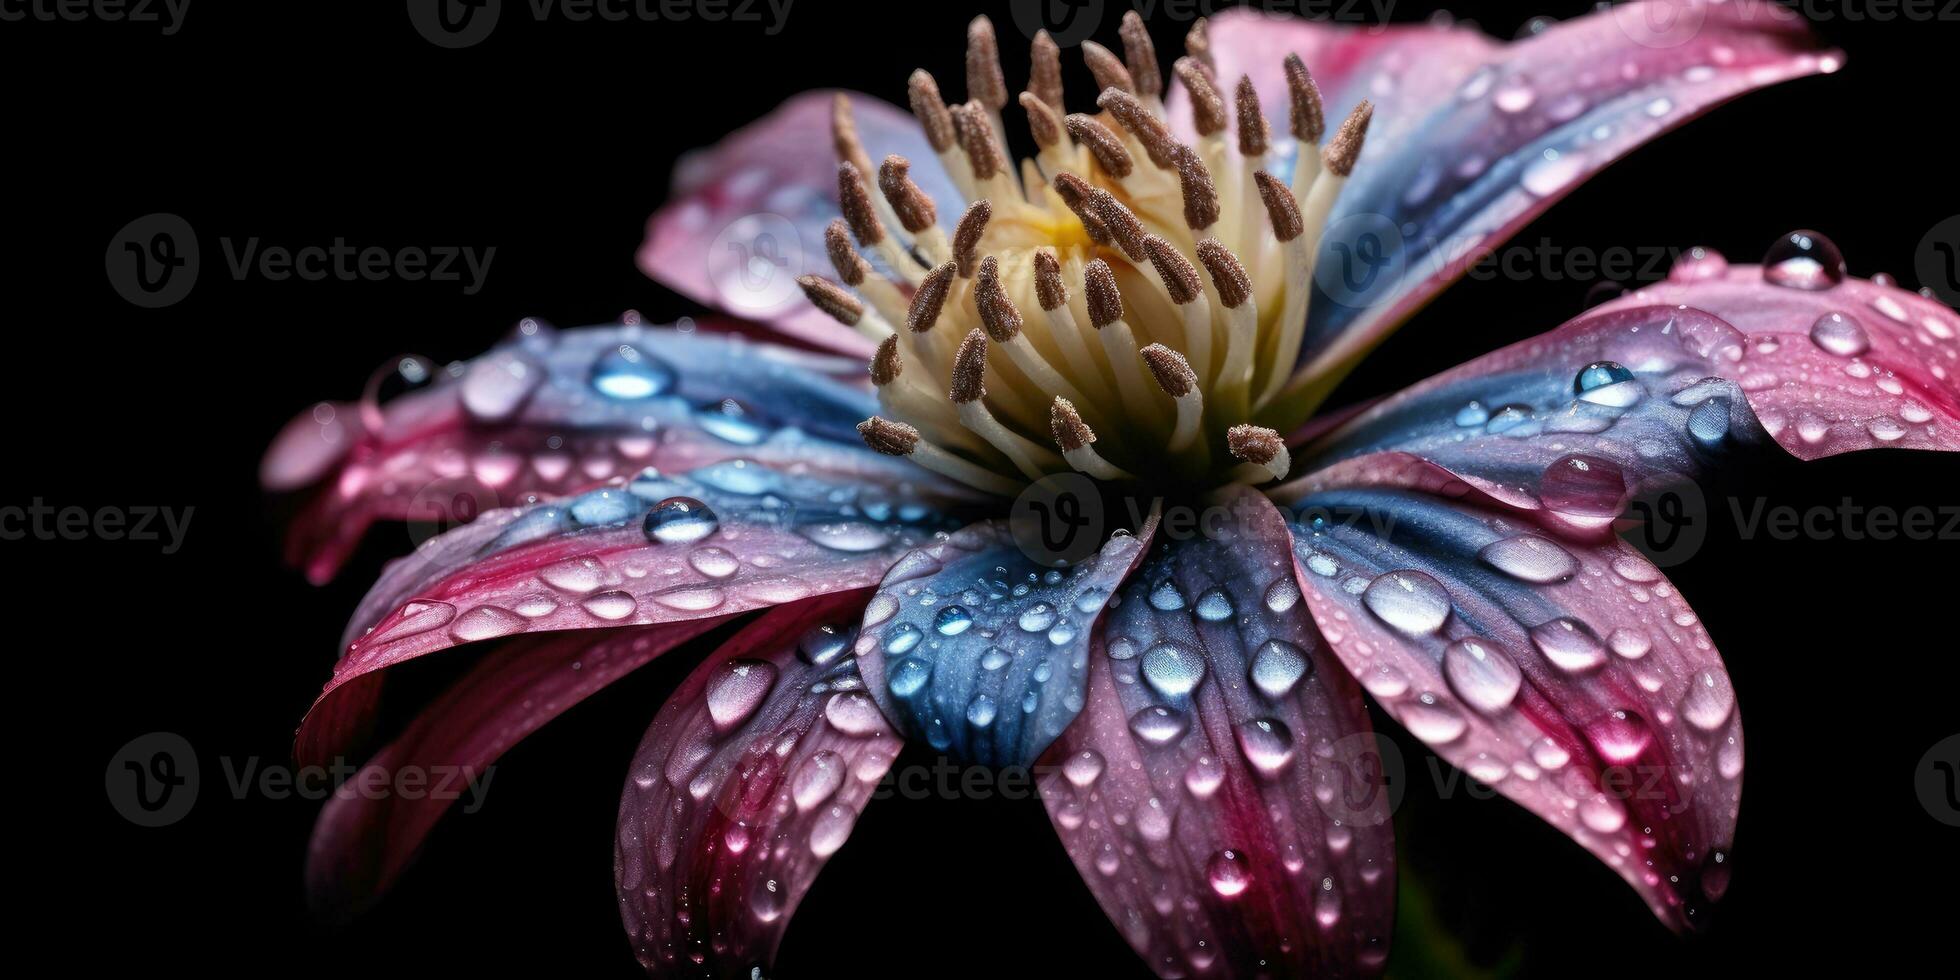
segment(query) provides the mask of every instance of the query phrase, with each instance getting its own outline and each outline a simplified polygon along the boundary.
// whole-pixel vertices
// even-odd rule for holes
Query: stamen
[[[1184,42],[1187,53],[1201,63],[1210,71],[1215,73],[1216,66],[1208,31],[1208,18],[1199,17],[1187,34]]]
[[[1135,90],[1135,82],[1124,63],[1105,47],[1093,41],[1085,41],[1080,45],[1084,60],[1094,78],[1099,89],[1105,90],[1114,89],[1133,94]]]
[[[1227,418],[1244,417],[1249,411],[1248,394],[1258,342],[1258,319],[1251,278],[1237,256],[1215,239],[1208,238],[1197,242],[1197,252],[1209,275],[1214,290],[1227,310],[1228,325],[1226,351],[1218,382],[1218,395],[1221,410]]]
[[[862,302],[834,282],[819,276],[811,275],[801,275],[795,280],[808,300],[820,310],[846,326],[856,327],[866,312]]]
[[[1061,461],[1054,453],[1009,430],[994,417],[984,403],[986,392],[984,376],[988,346],[988,336],[981,328],[974,328],[961,343],[955,358],[949,394],[965,426],[1007,456],[1029,480],[1039,479],[1049,468],[1059,466]]]
[[[856,427],[867,446],[880,453],[893,456],[906,456],[911,454],[921,438],[917,428],[877,416],[873,416],[860,423]]]
[[[1218,193],[1209,169],[1204,163],[1200,154],[1186,146],[1179,144],[1176,151],[1178,173],[1185,220],[1188,227],[1200,233],[1218,221],[1220,214]]]
[[[880,405],[888,412],[928,427],[934,440],[944,445],[984,451],[986,445],[969,433],[943,394],[928,381],[923,383],[904,372],[904,357],[899,337],[895,334],[881,342],[869,365],[869,371]]]
[[[911,110],[924,131],[929,143],[937,153],[945,154],[954,147],[956,136],[952,118],[933,76],[921,68],[913,72],[908,81],[908,94]]]
[[[1159,387],[1174,399],[1177,407],[1177,420],[1167,447],[1170,452],[1181,452],[1192,445],[1198,434],[1203,407],[1202,395],[1198,387],[1198,378],[1183,355],[1162,345],[1153,343],[1139,352]]]
[[[1269,480],[1283,480],[1291,467],[1290,454],[1281,436],[1273,429],[1246,424],[1232,426],[1227,433],[1227,445],[1232,456],[1245,461],[1247,465],[1234,470],[1233,476],[1241,478],[1241,482],[1260,483]]]
[[[1201,137],[1212,137],[1226,128],[1228,120],[1224,103],[1204,66],[1192,56],[1178,58],[1174,65],[1174,71],[1182,82],[1191,98],[1194,124]]]
[[[1159,169],[1172,170],[1176,167],[1175,147],[1178,143],[1165,125],[1140,102],[1135,95],[1119,87],[1106,87],[1098,99],[1099,107],[1111,113],[1117,120],[1143,147],[1147,155]]]
[[[882,222],[877,215],[860,170],[849,161],[840,163],[838,170],[838,188],[841,211],[859,245],[866,247],[878,247],[886,238]]]
[[[959,406],[985,398],[986,390],[984,375],[987,340],[986,334],[979,328],[974,328],[963,339],[956,353],[949,393],[950,400]]]
[[[1296,54],[1289,53],[1284,60],[1284,71],[1289,90],[1291,132],[1295,138],[1306,144],[1317,145],[1325,129],[1321,94],[1301,58]]]
[[[904,229],[915,237],[915,242],[931,262],[945,261],[947,250],[943,232],[937,226],[936,207],[930,197],[909,178],[910,162],[902,156],[894,154],[886,157],[879,170],[879,184],[881,192]]]
[[[1138,362],[1139,355],[1133,333],[1123,319],[1125,311],[1119,288],[1111,269],[1102,258],[1089,261],[1084,270],[1085,300],[1092,324],[1096,328],[1116,381],[1126,413],[1137,419],[1159,417],[1156,403],[1151,397]]]
[[[1052,403],[1051,416],[1051,430],[1065,460],[1076,469],[1096,479],[1115,480],[1133,479],[1132,475],[1104,459],[1092,446],[1097,438],[1095,433],[1081,418],[1073,404],[1065,398],[1057,396]]]
[[[1125,312],[1120,292],[1112,271],[1103,259],[1094,259],[1085,268],[1085,300],[1093,325],[1099,329],[1121,320]]]
[[[1000,278],[1000,267],[996,257],[989,255],[980,263],[973,294],[975,304],[987,333],[1014,365],[1045,393],[1087,401],[1076,387],[1047,361],[1022,332],[1026,321],[1006,292]]]
[[[1267,373],[1253,405],[1261,408],[1279,393],[1280,387],[1292,373],[1305,327],[1306,314],[1312,286],[1311,244],[1306,233],[1306,220],[1291,189],[1265,171],[1258,171],[1255,177],[1276,237],[1282,243],[1285,263],[1285,290],[1281,317],[1265,367]],[[1313,189],[1317,193],[1325,180],[1317,178]]]
[[[939,321],[956,269],[955,263],[947,262],[929,271],[920,282],[908,312],[907,323],[910,330],[917,334],[925,334]]]
[[[842,218],[831,220],[825,231],[826,252],[840,281],[855,288],[863,285],[868,274],[872,271],[870,265],[859,255],[849,236],[848,225]]]
[[[997,112],[1006,106],[1009,96],[1001,64],[995,31],[990,19],[983,15],[970,22],[967,35],[968,43],[966,59],[967,90],[968,98],[978,102],[988,109]]]
[[[959,120],[960,141],[972,168],[976,181],[983,182],[991,180],[1003,171],[1004,160],[987,111],[979,102],[973,101],[954,108],[955,118]]]
[[[1212,328],[1209,304],[1203,301],[1202,281],[1195,267],[1175,247],[1159,236],[1147,236],[1144,244],[1157,278],[1173,304],[1179,307],[1183,319],[1185,352],[1195,366],[1198,377],[1209,378],[1211,366]]]
[[[1373,105],[1367,100],[1363,100],[1348,116],[1323,151],[1322,158],[1329,172],[1344,179],[1351,174],[1363,148],[1366,132],[1372,117]]]
[[[1070,298],[1061,273],[1061,267],[1052,250],[1043,248],[1037,251],[1033,259],[1038,302],[1044,311],[1052,311],[1065,306]]]
[[[1034,252],[1033,263],[1037,299],[1047,319],[1050,336],[1059,348],[1073,378],[1088,389],[1093,404],[1104,404],[1110,393],[1110,389],[1090,352],[1080,328],[1069,306],[1069,292],[1063,279],[1061,266],[1051,249],[1043,248]]]
[[[1305,229],[1297,201],[1285,184],[1264,171],[1260,171],[1255,176],[1260,194],[1266,208],[1276,237],[1282,242],[1289,242],[1299,237]]]
[[[1135,84],[1136,94],[1146,98],[1160,97],[1163,87],[1162,77],[1153,43],[1139,14],[1135,10],[1125,11],[1118,30],[1125,50],[1125,60],[1128,71]]]
[[[851,163],[862,171],[868,171],[870,167],[869,159],[859,136],[848,96],[840,92],[834,95],[832,104],[831,129],[834,148],[839,159]]]
[[[1200,260],[1209,274],[1215,290],[1226,308],[1235,310],[1251,297],[1253,286],[1250,277],[1235,255],[1227,248],[1215,239],[1208,238],[1199,241],[1196,247]]]
[[[966,211],[956,227],[952,245],[957,274],[962,278],[971,278],[979,260],[978,246],[994,211],[990,201],[983,199],[974,202]]]
[[[908,425],[874,416],[857,426],[861,436],[869,447],[884,454],[909,458],[926,469],[989,493],[1000,495],[1012,495],[1020,490],[1020,484],[952,454],[922,439],[917,430]]]
[[[1062,111],[1065,106],[1059,47],[1044,28],[1036,32],[1031,45],[1031,67],[1028,91],[1056,112]]]
[[[1302,222],[1307,231],[1288,251],[1288,315],[1295,309],[1292,295],[1296,281],[1300,285],[1302,322],[1324,225],[1337,198],[1360,157],[1373,110],[1372,103],[1364,99],[1347,117],[1322,151],[1323,172],[1317,177],[1301,205]],[[1281,357],[1273,362],[1274,374],[1269,377],[1261,403],[1289,395],[1318,372],[1316,368],[1352,353],[1338,344],[1317,354],[1315,361],[1296,373],[1294,369],[1298,356],[1299,330],[1281,336],[1291,344],[1277,350]],[[1288,387],[1282,392],[1275,387],[1281,379],[1288,381]]]
[[[1142,263],[1147,257],[1144,244],[1147,233],[1139,218],[1105,189],[1090,187],[1089,200],[1112,240],[1132,263]]]
[[[1112,237],[1106,224],[1101,218],[1093,197],[1094,188],[1081,178],[1071,173],[1059,172],[1052,179],[1051,185],[1067,207],[1077,216],[1091,240],[1099,245],[1111,244]]]
[[[882,341],[870,362],[869,370],[874,386],[881,387],[891,384],[903,374],[903,365],[899,353],[897,336],[893,335]]]
[[[1041,153],[1045,156],[1062,143],[1064,134],[1064,122],[1046,102],[1029,90],[1020,94],[1018,100],[1027,115],[1031,132]]]
[[[1269,127],[1265,119],[1256,89],[1248,75],[1243,75],[1238,83],[1235,94],[1238,146],[1240,155],[1251,161],[1258,161],[1268,152],[1270,136]]]
[[[1070,114],[1066,120],[1067,131],[1079,142],[1088,148],[1101,168],[1119,181],[1130,176],[1134,169],[1134,161],[1117,136],[1107,128],[1090,116],[1082,114]]]

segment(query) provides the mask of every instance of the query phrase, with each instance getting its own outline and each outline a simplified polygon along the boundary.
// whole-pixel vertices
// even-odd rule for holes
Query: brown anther
[[[1091,72],[1099,89],[1107,90],[1112,88],[1128,93],[1134,93],[1135,83],[1123,61],[1105,47],[1093,41],[1085,41],[1080,45],[1085,63]]]
[[[1274,429],[1247,424],[1239,424],[1229,428],[1227,434],[1228,451],[1236,458],[1261,466],[1267,465],[1285,451],[1284,439]]]
[[[961,145],[967,156],[977,179],[988,180],[1000,173],[1004,165],[999,144],[995,138],[988,111],[978,101],[970,101],[954,109],[955,116],[960,122],[958,129]]]
[[[1062,451],[1068,453],[1098,441],[1094,431],[1083,421],[1074,405],[1065,398],[1056,395],[1051,406],[1051,429],[1055,442]]]
[[[1202,282],[1196,269],[1187,258],[1165,239],[1155,235],[1149,235],[1144,240],[1144,247],[1153,266],[1162,280],[1171,301],[1180,306],[1195,301],[1202,293]]]
[[[998,261],[995,256],[990,255],[980,262],[973,294],[975,305],[988,335],[997,343],[1007,343],[1020,333],[1025,321],[1002,285]]]
[[[1238,147],[1241,156],[1248,159],[1259,159],[1268,152],[1270,135],[1256,89],[1249,76],[1242,76],[1235,90]]]
[[[1125,312],[1119,288],[1110,266],[1101,258],[1088,262],[1084,270],[1086,304],[1093,326],[1100,329],[1123,318]]]
[[[956,227],[952,242],[953,255],[958,275],[963,278],[971,278],[979,260],[978,247],[993,211],[990,201],[983,199],[973,203],[963,215]]]
[[[1133,10],[1124,12],[1119,29],[1125,53],[1125,62],[1138,94],[1146,97],[1160,95],[1163,89],[1163,81],[1153,42],[1139,14]]]
[[[1092,188],[1089,200],[1112,240],[1131,262],[1142,262],[1146,257],[1144,242],[1147,232],[1138,217],[1107,191],[1100,188]]]
[[[1200,260],[1207,270],[1214,288],[1224,306],[1229,309],[1236,309],[1250,298],[1253,286],[1247,271],[1231,250],[1215,239],[1207,238],[1199,241],[1196,248]]]
[[[1029,91],[1057,113],[1064,111],[1064,91],[1062,79],[1059,47],[1045,29],[1037,31],[1031,44],[1031,63]]]
[[[1067,172],[1055,174],[1051,185],[1064,202],[1082,223],[1087,234],[1096,244],[1105,245],[1112,241],[1107,226],[1095,209],[1092,196],[1093,187],[1080,177]]]
[[[830,221],[825,230],[825,246],[830,261],[840,280],[851,286],[860,286],[871,270],[869,264],[859,255],[851,240],[847,223],[841,218]]]
[[[1032,92],[1024,92],[1017,98],[1027,115],[1029,127],[1037,146],[1044,149],[1059,144],[1064,137],[1064,124],[1062,118],[1045,102]]]
[[[1006,106],[1009,96],[1002,68],[994,26],[986,16],[982,15],[970,22],[967,34],[968,44],[966,58],[967,92],[969,99],[977,101],[987,108],[997,112]]]
[[[836,93],[832,101],[831,131],[834,148],[839,160],[851,163],[862,171],[870,168],[869,160],[858,133],[849,97],[842,93]]]
[[[920,434],[916,428],[906,424],[889,420],[878,416],[873,416],[858,424],[857,429],[866,445],[873,450],[883,454],[902,457],[910,455],[920,440]]]
[[[1035,274],[1036,291],[1039,304],[1044,311],[1052,311],[1068,303],[1069,295],[1059,262],[1051,249],[1041,248],[1034,253],[1033,263]]]
[[[1362,151],[1366,132],[1372,117],[1373,105],[1367,100],[1363,100],[1347,117],[1322,152],[1323,162],[1328,171],[1339,177],[1346,177],[1351,174]]]
[[[956,271],[954,263],[947,262],[930,270],[922,279],[914,295],[907,314],[907,326],[915,333],[923,333],[931,329],[939,319]]]
[[[949,387],[949,397],[954,404],[965,404],[982,399],[987,394],[984,379],[988,341],[986,333],[981,328],[973,328],[960,343],[955,356]]]
[[[1226,109],[1222,98],[1212,83],[1209,73],[1199,61],[1187,55],[1178,59],[1174,66],[1174,71],[1182,82],[1191,98],[1194,124],[1200,136],[1211,136],[1225,129],[1228,123]]]
[[[838,164],[838,186],[840,210],[857,242],[863,247],[874,247],[884,240],[885,232],[869,194],[863,173],[853,164],[846,162]]]
[[[908,96],[911,110],[935,152],[944,154],[955,145],[956,135],[952,118],[933,76],[921,69],[913,72],[908,81]]]
[[[796,281],[808,300],[821,311],[846,326],[855,326],[862,317],[864,310],[863,304],[854,296],[834,282],[815,275],[801,275]]]
[[[1216,66],[1208,31],[1208,19],[1200,16],[1188,32],[1185,39],[1185,49],[1190,56],[1196,59],[1210,71],[1215,72]]]
[[[1197,378],[1184,355],[1161,344],[1154,343],[1145,347],[1139,352],[1158,385],[1173,398],[1182,397],[1196,388]]]
[[[1175,168],[1174,148],[1177,142],[1166,126],[1131,93],[1117,88],[1106,88],[1098,99],[1098,106],[1110,112],[1125,129],[1142,144],[1148,157],[1160,169],[1170,170]]]
[[[909,177],[910,162],[902,156],[894,154],[886,157],[880,168],[878,180],[881,191],[907,233],[918,234],[935,225],[937,219],[935,203]]]
[[[1177,166],[1185,220],[1191,229],[1201,231],[1216,223],[1220,215],[1219,197],[1211,174],[1198,153],[1189,147],[1179,144],[1176,150]]]
[[[903,365],[899,354],[897,334],[884,338],[870,362],[869,372],[875,386],[882,387],[896,380],[903,373]]]
[[[1321,93],[1302,60],[1297,54],[1287,54],[1284,63],[1284,72],[1288,85],[1290,104],[1290,127],[1294,138],[1308,144],[1317,144],[1325,130]]]
[[[1129,177],[1134,169],[1134,162],[1121,140],[1110,130],[1092,117],[1084,114],[1071,114],[1065,119],[1068,132],[1079,142],[1086,146],[1103,170],[1119,180]]]
[[[1304,222],[1294,195],[1286,184],[1264,171],[1256,171],[1255,179],[1261,199],[1266,209],[1276,237],[1280,242],[1290,242],[1304,232]]]

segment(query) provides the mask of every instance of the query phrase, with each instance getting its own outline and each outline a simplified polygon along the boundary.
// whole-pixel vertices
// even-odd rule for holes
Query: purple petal
[[[1099,630],[1092,650],[1087,709],[1043,759],[1042,793],[1055,827],[1076,866],[1111,920],[1152,969],[1164,976],[1346,975],[1379,973],[1387,956],[1395,890],[1392,831],[1376,746],[1359,692],[1320,638],[1301,598],[1282,516],[1263,498],[1242,488],[1224,500],[1231,516],[1204,538],[1159,541]]]
[[[348,629],[347,653],[300,729],[297,752],[306,761],[332,759],[362,735],[379,690],[377,670],[469,642],[528,632],[619,627],[712,618],[877,584],[894,560],[952,523],[912,497],[811,476],[792,476],[752,464],[718,464],[683,476],[645,475],[576,497],[491,514],[431,541],[386,572],[358,609]]]
[[[1154,527],[1147,523],[1138,535],[1118,534],[1072,569],[1049,568],[1024,551],[1006,520],[976,523],[908,555],[893,565],[867,608],[857,653],[866,683],[888,717],[898,720],[908,734],[967,763],[1026,766],[1032,764],[1082,709],[1090,639],[1107,602],[1143,554]]]
[[[832,275],[823,240],[824,227],[839,214],[836,202],[837,160],[830,131],[833,91],[803,93],[713,147],[682,160],[669,201],[650,221],[637,261],[647,275],[699,302],[746,319],[767,322],[795,339],[850,354],[869,356],[873,344],[810,306],[793,282],[798,274]],[[910,114],[873,97],[850,93],[860,135],[872,162],[896,153],[913,161],[912,178],[946,210],[963,199],[939,166],[935,154]]]
[[[316,582],[329,579],[373,521],[463,522],[495,509],[603,484],[651,465],[679,471],[739,458],[892,488],[911,480],[943,499],[969,495],[904,461],[871,452],[862,445],[854,426],[877,408],[862,386],[862,363],[750,342],[725,334],[628,325],[557,331],[541,328],[440,373],[434,385],[382,407],[318,405],[287,426],[262,467],[269,487],[285,490],[330,477],[292,527],[288,551]]]
[[[462,780],[475,779],[518,742],[582,700],[654,658],[726,621],[726,617],[594,633],[580,631],[523,637],[500,647],[480,659],[461,680],[419,713],[407,730],[370,760],[339,789],[318,818],[309,847],[307,882],[313,906],[333,918],[344,918],[380,897],[410,862],[443,813],[466,787]],[[401,773],[426,775],[428,792],[398,793],[386,790]]]
[[[1323,91],[1328,119],[1339,119],[1365,97],[1376,105],[1362,159],[1334,207],[1322,245],[1302,357],[1325,371],[1342,371],[1469,265],[1600,168],[1657,135],[1747,91],[1799,76],[1836,70],[1842,55],[1823,48],[1799,18],[1771,5],[1653,0],[1617,7],[1557,25],[1526,39],[1504,45],[1466,27],[1404,26],[1365,29],[1233,11],[1211,18],[1211,36],[1221,79],[1251,74],[1276,132],[1285,132],[1287,99],[1281,61],[1289,51],[1300,54]],[[1391,262],[1377,269],[1344,267],[1344,255],[1369,244],[1371,234]]]
[[[737,636],[691,674],[657,716],[635,755],[620,806],[614,878],[625,925],[638,957],[649,972],[733,976],[768,967],[793,912],[825,860],[841,846],[902,744],[863,690],[850,652],[851,628],[868,593],[861,590],[774,610]]]
[[[1552,823],[1619,872],[1670,927],[1693,927],[1703,906],[1723,893],[1740,792],[1742,742],[1735,693],[1704,628],[1662,573],[1631,547],[1614,538],[1590,544],[1554,539],[1526,515],[1394,488],[1355,487],[1317,492],[1296,505],[1295,545],[1308,605],[1327,642],[1383,708],[1450,762]]]

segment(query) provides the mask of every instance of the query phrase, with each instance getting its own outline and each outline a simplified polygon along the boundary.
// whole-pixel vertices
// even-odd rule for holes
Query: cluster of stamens
[[[1096,479],[1208,486],[1283,480],[1291,463],[1282,437],[1259,423],[1263,412],[1302,383],[1295,373],[1321,227],[1361,150],[1372,109],[1363,101],[1315,155],[1325,131],[1320,93],[1297,55],[1286,58],[1291,132],[1301,147],[1290,184],[1267,172],[1274,148],[1253,82],[1240,77],[1228,112],[1200,19],[1173,69],[1190,96],[1197,144],[1180,142],[1166,123],[1161,67],[1141,20],[1133,11],[1122,19],[1123,57],[1090,41],[1081,50],[1100,90],[1095,114],[1065,112],[1059,48],[1045,31],[1034,36],[1030,85],[1018,98],[1039,153],[1015,166],[1001,134],[1008,96],[992,24],[982,16],[969,26],[965,102],[948,106],[931,74],[914,71],[908,88],[911,110],[968,205],[949,238],[938,225],[938,206],[910,177],[911,162],[895,154],[873,165],[859,139],[848,99],[839,95],[832,117],[842,218],[827,228],[826,247],[838,281],[806,275],[800,283],[816,307],[880,344],[869,368],[883,412],[858,427],[868,445],[990,492],[1009,494],[1046,474],[1075,471]]]

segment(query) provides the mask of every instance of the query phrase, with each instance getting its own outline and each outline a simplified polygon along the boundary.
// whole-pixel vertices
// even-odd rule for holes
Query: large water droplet
[[[728,493],[751,496],[780,491],[782,486],[782,475],[759,463],[744,458],[718,462],[692,471],[689,476],[704,484]]]
[[[1236,738],[1241,751],[1249,763],[1260,772],[1270,774],[1279,772],[1290,763],[1294,750],[1294,738],[1289,728],[1277,719],[1266,718],[1251,721],[1238,726],[1235,730]]]
[[[1715,731],[1725,724],[1735,708],[1735,695],[1730,682],[1724,672],[1704,669],[1690,676],[1688,686],[1680,705],[1681,714],[1693,725],[1705,731]]]
[[[1310,662],[1301,648],[1293,643],[1275,638],[1267,641],[1255,651],[1249,669],[1249,678],[1256,687],[1270,697],[1277,698],[1289,694],[1310,668]]]
[[[1146,744],[1157,746],[1167,745],[1182,737],[1188,729],[1190,723],[1184,714],[1170,708],[1155,705],[1145,707],[1132,715],[1129,724],[1134,734]]]
[[[1063,772],[1068,781],[1076,787],[1086,787],[1095,782],[1104,771],[1105,761],[1101,755],[1092,749],[1086,749],[1070,756],[1063,764]]]
[[[768,434],[767,429],[747,406],[733,399],[726,399],[698,408],[693,416],[702,429],[726,441],[739,445],[754,445],[761,442]]]
[[[812,854],[824,859],[841,847],[847,838],[857,817],[856,811],[848,805],[838,804],[826,808],[811,825],[809,844]]]
[[[1586,734],[1602,758],[1610,765],[1626,765],[1637,761],[1652,743],[1652,730],[1638,713],[1628,709],[1620,709],[1608,713],[1587,727]]]
[[[1618,464],[1605,458],[1581,453],[1572,453],[1560,457],[1545,469],[1540,482],[1540,497],[1546,507],[1563,514],[1586,517],[1610,517],[1620,514],[1626,490],[1623,473]]]
[[[1044,632],[1054,625],[1059,616],[1053,606],[1046,602],[1038,602],[1025,609],[1018,619],[1018,624],[1021,629],[1028,632]]]
[[[1399,718],[1412,734],[1428,744],[1445,744],[1461,736],[1467,728],[1467,722],[1461,713],[1434,692],[1424,692],[1400,707]]]
[[[1441,628],[1450,613],[1451,601],[1445,588],[1428,574],[1414,570],[1398,570],[1380,575],[1368,584],[1363,594],[1363,601],[1375,615],[1399,631],[1411,635],[1430,634]]]
[[[527,625],[524,619],[515,613],[496,606],[484,605],[470,609],[456,618],[450,628],[451,635],[461,642],[471,642],[509,635],[525,629]]]
[[[630,345],[621,344],[606,351],[595,363],[591,380],[593,387],[606,397],[622,400],[636,400],[662,395],[673,389],[678,377],[674,369],[663,361]]]
[[[798,528],[798,532],[807,539],[827,549],[849,553],[859,553],[873,551],[889,545],[893,539],[892,533],[878,525],[860,521],[844,521],[840,522],[824,522],[806,525]]]
[[[469,365],[460,384],[460,396],[465,408],[472,416],[485,421],[502,421],[513,415],[543,378],[544,370],[529,360],[511,351],[499,351],[480,357]]]
[[[385,409],[397,399],[427,388],[433,383],[438,373],[438,368],[431,360],[415,355],[402,355],[377,369],[371,376],[364,389],[360,404],[360,418],[363,425],[369,432],[379,433],[386,429]]]
[[[718,518],[706,504],[694,498],[676,496],[661,501],[648,512],[644,526],[645,535],[655,543],[668,544],[690,543],[698,541],[714,533],[719,527]]]
[[[1766,253],[1763,262],[1765,280],[1779,286],[1809,290],[1823,290],[1838,286],[1846,277],[1845,260],[1835,244],[1817,232],[1799,229],[1777,240]]]
[[[1200,596],[1194,610],[1200,618],[1212,622],[1228,621],[1235,613],[1230,597],[1221,586],[1212,586]]]
[[[597,618],[609,621],[618,621],[631,616],[637,609],[637,600],[627,592],[614,590],[596,594],[582,601],[581,607]]]
[[[805,662],[815,667],[826,667],[844,655],[850,648],[852,632],[847,626],[825,624],[813,628],[805,633],[799,641],[797,649],[799,657]]]
[[[794,803],[799,811],[807,811],[824,801],[841,786],[845,776],[845,762],[837,752],[822,750],[813,754],[799,765],[791,780],[791,790]]]
[[[905,654],[917,646],[923,638],[923,633],[917,627],[907,623],[900,623],[890,631],[885,640],[884,649],[887,653],[895,656]]]
[[[1533,411],[1530,406],[1519,403],[1513,403],[1500,406],[1489,413],[1485,426],[1485,431],[1490,434],[1502,434],[1521,427],[1530,422],[1533,417]]]
[[[1593,630],[1584,623],[1569,617],[1558,617],[1531,629],[1530,636],[1540,651],[1555,666],[1569,673],[1578,673],[1595,669],[1606,662],[1608,650]]]
[[[1522,685],[1522,673],[1514,658],[1499,644],[1483,638],[1465,638],[1453,642],[1444,650],[1443,669],[1451,689],[1467,704],[1480,712],[1491,714],[1507,708],[1515,698]]]
[[[967,707],[966,714],[967,721],[975,727],[983,728],[989,726],[996,717],[998,712],[996,703],[994,699],[984,694],[979,694],[974,697]]]
[[[776,668],[770,663],[757,660],[736,660],[723,665],[707,688],[705,698],[710,717],[717,729],[726,732],[749,718],[760,705],[773,686],[777,675]]]
[[[1249,887],[1252,879],[1246,859],[1234,850],[1226,849],[1215,853],[1207,862],[1207,876],[1212,889],[1221,897],[1232,898],[1241,894]]]
[[[568,508],[571,515],[578,524],[587,527],[595,527],[626,522],[644,505],[639,499],[622,489],[607,488],[589,492],[574,499]]]
[[[1540,584],[1562,582],[1572,577],[1578,570],[1577,560],[1561,546],[1545,538],[1527,533],[1494,542],[1480,550],[1478,557],[1487,564],[1520,580]]]
[[[1173,642],[1166,641],[1156,644],[1143,654],[1141,669],[1146,680],[1159,692],[1167,697],[1183,697],[1196,688],[1203,678],[1205,671],[1203,659],[1197,652]]]
[[[1165,579],[1156,586],[1149,595],[1149,602],[1153,609],[1168,612],[1184,608],[1185,599],[1171,580]]]
[[[1810,330],[1810,338],[1820,348],[1840,357],[1854,357],[1864,353],[1870,349],[1870,339],[1863,328],[1855,318],[1849,314],[1833,311],[1820,316],[1813,324]]]
[[[1731,428],[1733,408],[1727,397],[1716,396],[1700,403],[1691,411],[1687,421],[1687,431],[1697,444],[1705,448],[1713,448],[1719,445],[1728,437]]]
[[[716,547],[704,547],[691,552],[688,557],[689,565],[702,575],[716,579],[727,578],[741,569],[741,563],[736,556],[724,549]]]
[[[1577,374],[1574,381],[1574,391],[1583,402],[1614,408],[1627,408],[1637,403],[1645,393],[1632,371],[1613,361],[1599,361],[1588,365]]]
[[[888,688],[893,696],[901,698],[909,698],[924,689],[931,677],[932,665],[925,660],[908,657],[897,662],[891,671],[888,681]]]
[[[873,701],[861,692],[848,691],[835,694],[825,706],[825,720],[840,733],[856,736],[868,735],[883,728],[883,716]]]
[[[936,615],[934,625],[936,631],[943,635],[954,636],[965,632],[973,625],[974,619],[967,609],[959,605],[949,605],[941,609]]]

